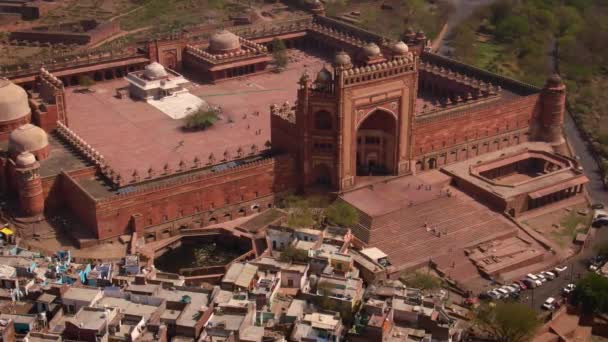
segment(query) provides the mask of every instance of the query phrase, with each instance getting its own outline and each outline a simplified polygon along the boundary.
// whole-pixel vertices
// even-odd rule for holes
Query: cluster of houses
[[[60,251],[49,257],[8,244],[0,248],[0,332],[2,341],[251,341],[459,341],[466,325],[466,308],[448,304],[444,293],[431,294],[405,287],[401,282],[388,279],[386,275],[390,264],[383,252],[375,248],[356,251],[351,247],[352,236],[349,229],[330,227],[320,230],[269,226],[266,231],[267,250],[262,256],[248,261],[230,263],[219,283],[192,285],[183,276],[162,272],[140,261],[138,255],[129,255],[118,263],[75,263],[69,251]]]

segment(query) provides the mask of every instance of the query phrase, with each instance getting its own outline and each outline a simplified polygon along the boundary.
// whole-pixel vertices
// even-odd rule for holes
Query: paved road
[[[568,266],[568,270],[555,280],[549,281],[542,286],[532,290],[524,291],[521,297],[521,301],[530,305],[539,310],[545,300],[549,297],[559,298],[563,289],[568,283],[573,282],[587,273],[587,262],[591,257],[596,255],[595,247],[603,243],[608,242],[608,227],[597,229],[593,238],[581,253],[572,258],[569,262],[563,265]],[[564,130],[568,140],[584,169],[585,173],[589,179],[587,189],[593,202],[608,204],[608,192],[604,189],[599,168],[570,115],[567,115],[564,126]]]

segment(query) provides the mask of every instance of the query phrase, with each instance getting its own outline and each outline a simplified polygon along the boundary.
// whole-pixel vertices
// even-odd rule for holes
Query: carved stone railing
[[[212,54],[202,49],[189,45],[186,46],[186,51],[192,55],[202,59],[212,64],[232,61],[249,57],[266,55],[268,51],[266,47],[242,38],[239,38],[241,44],[244,48],[239,51],[222,54]]]
[[[107,167],[107,163],[104,157],[97,150],[92,147],[83,139],[70,129],[61,122],[57,121],[57,127],[56,132],[59,137],[65,142],[71,146],[77,153],[83,157],[89,162],[102,168]]]
[[[50,60],[27,64],[12,65],[0,67],[0,74],[2,77],[11,78],[33,74],[37,74],[42,67],[51,71],[89,65],[116,60],[119,60],[133,57],[142,56],[134,50],[128,50],[126,51],[114,52],[108,51],[94,53],[60,56],[56,56]]]
[[[397,58],[389,61],[371,65],[341,70],[344,84],[349,85],[370,81],[402,74],[414,71],[416,67],[413,56],[411,54],[405,57]]]

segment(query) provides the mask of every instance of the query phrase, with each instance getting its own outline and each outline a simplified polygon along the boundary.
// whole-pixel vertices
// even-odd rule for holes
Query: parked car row
[[[545,283],[558,277],[559,275],[567,270],[568,266],[559,266],[549,271],[545,271],[535,274],[527,274],[525,278],[514,282],[511,284],[502,286],[488,291],[480,296],[480,299],[515,299],[519,298],[520,292],[524,290],[531,289],[541,286]]]

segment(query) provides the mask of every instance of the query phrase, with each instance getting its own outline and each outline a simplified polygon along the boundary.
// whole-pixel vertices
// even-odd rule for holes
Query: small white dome
[[[35,157],[32,153],[28,152],[22,152],[17,156],[16,161],[16,165],[20,167],[25,167],[30,166],[36,162],[36,158]]]
[[[331,71],[330,73],[325,67],[319,71],[316,78],[315,82],[318,83],[326,83],[331,81],[332,77]]]
[[[351,65],[351,59],[349,55],[345,52],[343,51],[341,51],[337,53],[334,60],[334,64],[338,66],[347,66]]]
[[[209,47],[212,53],[223,53],[232,51],[240,49],[240,42],[238,36],[226,30],[221,30],[212,35],[210,39]]]
[[[372,42],[367,44],[363,47],[363,51],[366,57],[374,57],[379,56],[381,52],[379,46],[376,44]]]
[[[155,79],[163,77],[166,77],[167,75],[166,69],[161,64],[157,62],[153,62],[145,67],[144,74],[144,76],[150,79]]]
[[[409,51],[409,47],[402,41],[400,41],[395,44],[394,44],[392,48],[393,52],[397,53],[398,54],[404,54],[408,52]]]
[[[0,122],[11,121],[26,117],[31,111],[29,105],[28,97],[26,91],[21,87],[16,85],[10,81],[5,79],[0,79]]]
[[[41,128],[32,124],[26,124],[19,127],[12,132],[9,137],[9,150],[19,153],[26,152],[36,152],[48,146],[48,137],[45,131]]]

